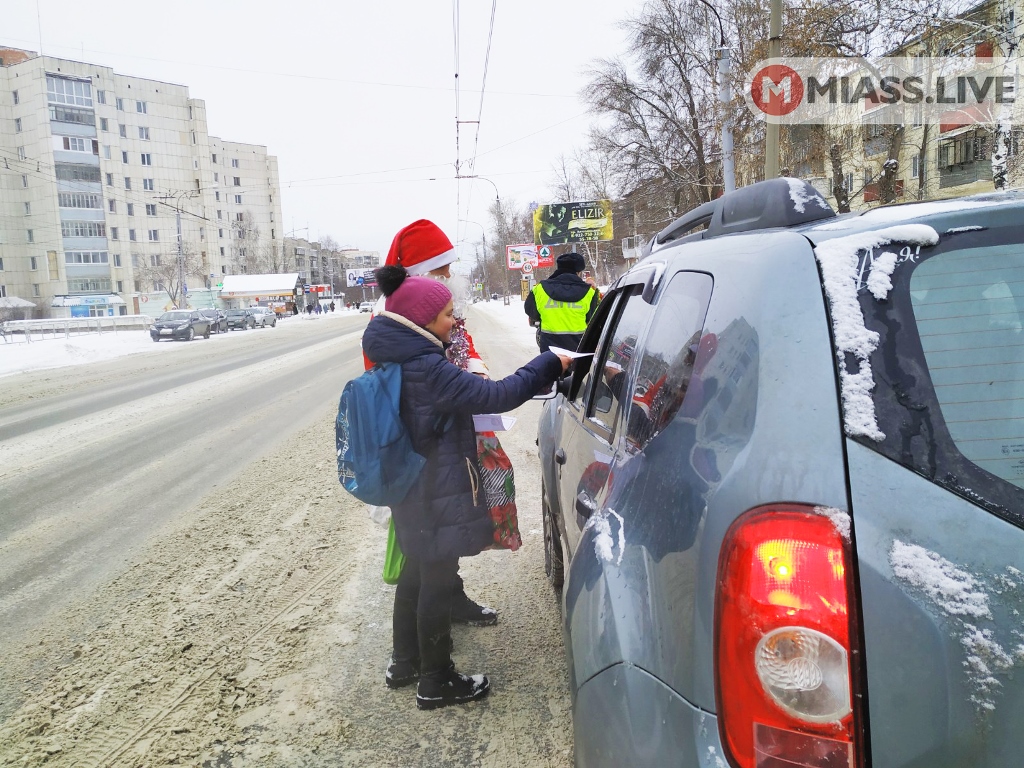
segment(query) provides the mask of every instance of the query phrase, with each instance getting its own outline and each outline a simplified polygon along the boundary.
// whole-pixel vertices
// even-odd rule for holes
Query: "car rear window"
[[[901,261],[892,274],[892,289],[886,300],[879,301],[862,286],[860,300],[868,329],[880,333],[880,344],[871,357],[875,387],[873,397],[883,440],[857,439],[937,483],[1017,523],[1024,526],[1024,231],[1017,227],[948,231],[937,244]]]

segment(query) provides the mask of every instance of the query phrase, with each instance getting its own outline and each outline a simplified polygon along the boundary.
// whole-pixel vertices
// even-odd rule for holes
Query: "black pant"
[[[537,338],[539,347],[541,352],[549,351],[550,346],[559,347],[571,351],[575,351],[583,337],[583,333],[551,333],[541,330]]]
[[[417,616],[450,616],[453,592],[458,578],[458,559],[454,559],[429,562],[420,561],[407,555],[405,564],[396,588],[396,598],[415,602]]]

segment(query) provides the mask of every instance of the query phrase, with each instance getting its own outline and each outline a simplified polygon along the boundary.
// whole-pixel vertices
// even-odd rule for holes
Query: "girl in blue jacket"
[[[407,560],[396,588],[393,616],[393,652],[386,676],[387,687],[398,688],[417,682],[417,707],[431,709],[482,698],[489,690],[489,680],[483,675],[466,676],[457,672],[451,659],[451,599],[460,557],[477,554],[492,544],[493,527],[478,476],[474,414],[498,413],[514,409],[552,384],[567,368],[571,360],[547,351],[501,381],[486,380],[449,363],[443,352],[455,323],[452,296],[447,286],[428,278],[410,277],[403,267],[391,266],[377,270],[377,281],[386,298],[384,312],[370,320],[361,342],[368,357],[377,362],[396,362],[402,364],[401,415],[416,451],[427,459],[423,470],[403,502],[391,506],[396,535]]]

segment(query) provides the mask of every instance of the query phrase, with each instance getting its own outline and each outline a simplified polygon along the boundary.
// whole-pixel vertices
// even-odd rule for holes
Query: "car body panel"
[[[642,670],[625,664],[618,664],[604,671],[587,682],[575,715],[589,722],[603,722],[613,727],[577,735],[575,742],[575,763],[578,768],[598,768],[604,766],[657,766],[661,767],[701,765],[716,768],[725,766],[716,717],[692,706],[659,681]]]
[[[851,440],[848,449],[865,641],[872,751],[877,765],[920,768],[985,768],[1020,764],[1020,734],[1024,732],[1024,531]],[[900,567],[907,557],[902,547],[911,547],[921,567],[912,572]]]
[[[222,310],[214,309],[202,309],[198,312],[210,321],[211,331],[215,333],[222,333],[228,331],[228,325],[226,315]]]
[[[273,311],[268,308],[262,307],[253,307],[248,310],[253,318],[256,326],[261,327],[272,327],[276,326],[277,316]]]
[[[255,327],[255,320],[249,312],[245,310],[227,310],[226,317],[229,329],[240,329],[244,330]]]

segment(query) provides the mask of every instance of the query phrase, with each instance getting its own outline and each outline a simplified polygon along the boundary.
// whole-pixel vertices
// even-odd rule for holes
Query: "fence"
[[[73,335],[91,333],[117,332],[123,330],[148,330],[154,319],[145,315],[123,315],[117,316],[79,318],[59,318],[7,321],[0,324],[0,335],[6,343],[22,342],[27,343],[37,340],[61,336],[67,338]]]

